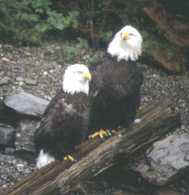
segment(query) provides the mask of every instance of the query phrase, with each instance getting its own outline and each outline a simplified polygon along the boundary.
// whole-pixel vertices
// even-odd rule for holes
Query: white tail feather
[[[54,156],[53,158],[50,154],[46,153],[42,150],[40,150],[39,156],[38,156],[36,164],[36,166],[39,170],[41,167],[47,166],[46,165],[51,163],[51,162],[55,161]]]

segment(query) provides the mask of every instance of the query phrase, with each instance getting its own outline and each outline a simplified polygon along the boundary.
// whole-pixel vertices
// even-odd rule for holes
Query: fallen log
[[[57,161],[39,170],[37,170],[30,176],[18,183],[7,191],[0,194],[7,195],[56,195],[60,193],[65,194],[73,190],[81,182],[95,176],[114,165],[115,163],[119,163],[117,157],[122,156],[127,159],[131,157],[131,155],[135,154],[143,149],[147,147],[155,141],[166,135],[167,133],[175,130],[180,124],[180,119],[179,114],[175,112],[171,105],[171,101],[164,101],[163,103],[153,104],[141,110],[139,116],[141,116],[141,121],[132,125],[129,129],[122,129],[106,140],[99,139],[89,140],[79,146],[77,154],[75,153],[72,155],[78,160],[77,162]]]

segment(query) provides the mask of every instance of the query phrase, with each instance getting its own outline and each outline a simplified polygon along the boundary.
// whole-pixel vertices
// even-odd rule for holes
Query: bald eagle
[[[91,79],[91,75],[87,66],[79,64],[75,64],[67,67],[64,74],[63,79],[62,87],[51,101],[47,107],[42,118],[39,128],[36,131],[34,135],[34,140],[37,151],[39,153],[36,164],[38,168],[40,168],[53,161],[56,159],[62,159],[66,155],[73,151],[75,146],[81,142],[84,139],[88,132],[88,117],[89,113],[88,106],[89,100],[88,96],[89,90],[89,82]]]
[[[117,32],[108,46],[106,55],[102,63],[97,65],[91,70],[92,74],[92,80],[90,86],[91,107],[90,116],[90,129],[96,130],[103,129],[107,129],[111,130],[120,126],[123,127],[127,127],[134,120],[136,113],[137,108],[139,107],[140,99],[140,88],[143,80],[143,76],[141,71],[137,66],[136,62],[141,54],[142,52],[142,36],[134,27],[127,25]]]

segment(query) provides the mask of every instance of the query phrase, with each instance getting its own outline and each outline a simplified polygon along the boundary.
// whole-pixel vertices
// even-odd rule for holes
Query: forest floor
[[[61,84],[63,71],[64,71],[64,64],[71,63],[95,63],[96,58],[93,56],[99,56],[104,51],[95,51],[89,48],[82,48],[75,43],[67,45],[67,43],[61,42],[45,43],[42,47],[16,47],[6,44],[0,44],[0,98],[23,91],[27,92],[40,97],[50,100],[55,94],[56,90]],[[178,109],[181,115],[181,127],[176,133],[189,132],[189,72],[186,72],[181,75],[176,75],[170,74],[152,64],[141,64],[139,61],[138,65],[143,70],[144,80],[141,90],[141,105],[146,105],[151,103],[151,102],[163,100],[170,97],[173,100],[175,108]],[[13,156],[0,154],[0,187],[6,187],[13,184],[24,176],[30,174],[34,168],[35,164],[30,164],[21,159],[17,159]],[[107,194],[109,195],[114,194],[113,185],[104,180],[100,183],[106,188],[100,187],[98,193],[94,191],[94,194],[102,195]],[[123,186],[123,184],[120,184],[120,190]]]

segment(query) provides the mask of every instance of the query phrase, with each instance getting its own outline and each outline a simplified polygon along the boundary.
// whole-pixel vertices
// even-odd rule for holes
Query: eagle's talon
[[[105,137],[111,136],[112,135],[110,131],[107,129],[101,129],[97,132],[96,132],[88,137],[90,138],[88,139],[93,139],[98,136],[102,139]]]
[[[68,154],[68,156],[67,154],[64,158],[64,160],[68,161],[66,160],[70,160],[72,162],[76,161],[73,156],[72,156]]]

